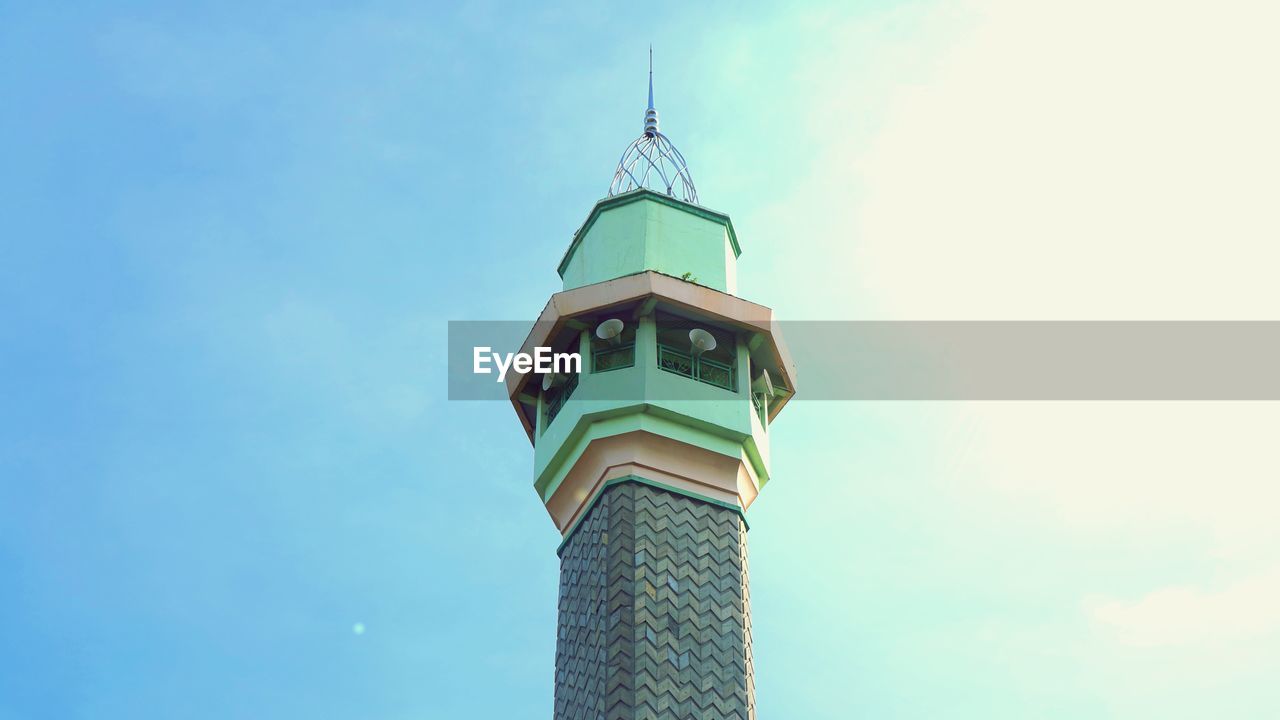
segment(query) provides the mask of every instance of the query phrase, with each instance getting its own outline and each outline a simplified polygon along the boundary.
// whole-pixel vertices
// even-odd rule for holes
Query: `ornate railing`
[[[658,365],[660,369],[691,378],[694,378],[693,359],[690,354],[681,352],[671,347],[658,344]]]
[[[696,380],[732,391],[736,391],[735,372],[733,366],[704,358],[696,358],[695,366]]]
[[[662,370],[687,377],[724,389],[736,392],[736,370],[734,366],[684,352],[669,346],[658,344],[658,367]]]
[[[616,347],[609,347],[594,349],[592,356],[592,372],[596,373],[632,367],[635,363],[635,347],[634,342]]]
[[[554,390],[556,390],[546,401],[546,427],[551,424],[578,385],[579,379],[579,375],[575,373],[569,376],[567,380],[560,386]]]

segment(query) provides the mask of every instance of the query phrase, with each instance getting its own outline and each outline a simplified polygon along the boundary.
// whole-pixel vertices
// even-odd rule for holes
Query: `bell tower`
[[[534,488],[562,537],[555,675],[555,720],[755,718],[746,512],[770,478],[769,428],[795,391],[795,369],[769,308],[738,297],[736,268],[741,249],[729,216],[701,206],[685,159],[660,129],[653,105],[652,58],[643,134],[624,151],[606,197],[594,205],[557,267],[564,289],[551,297],[525,343],[524,352],[540,347],[581,353],[581,374],[508,375],[508,395],[534,447]]]

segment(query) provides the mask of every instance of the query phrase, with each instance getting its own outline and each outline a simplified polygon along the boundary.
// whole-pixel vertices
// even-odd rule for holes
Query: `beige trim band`
[[[546,508],[559,531],[564,534],[572,528],[607,482],[630,475],[635,475],[701,496],[737,506],[745,511],[758,495],[759,481],[749,462],[646,431],[634,431],[592,440],[546,503]]]

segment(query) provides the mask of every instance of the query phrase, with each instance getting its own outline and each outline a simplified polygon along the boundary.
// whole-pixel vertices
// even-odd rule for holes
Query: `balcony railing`
[[[575,373],[570,376],[546,401],[546,426],[550,426],[578,385],[579,379],[579,375]]]
[[[635,363],[635,347],[634,342],[616,347],[609,347],[594,349],[592,356],[592,372],[597,373],[626,368],[633,367]]]
[[[731,391],[736,392],[736,370],[734,366],[678,350],[672,347],[658,344],[658,365],[660,369]]]
[[[752,405],[761,424],[764,428],[768,426],[768,420],[766,411],[767,407],[764,403],[760,394],[752,392],[751,397]]]

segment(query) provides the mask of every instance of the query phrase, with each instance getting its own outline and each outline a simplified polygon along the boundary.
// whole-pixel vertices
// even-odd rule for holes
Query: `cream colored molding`
[[[759,479],[749,463],[742,457],[735,458],[653,433],[639,430],[592,440],[546,503],[546,508],[559,531],[564,534],[572,528],[607,482],[630,475],[640,476],[695,496],[704,497],[735,506],[745,511],[759,493]]]

